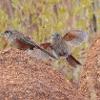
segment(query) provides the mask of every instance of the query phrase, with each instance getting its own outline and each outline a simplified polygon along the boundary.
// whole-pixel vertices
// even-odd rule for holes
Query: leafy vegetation
[[[7,5],[3,5],[0,10],[0,31],[2,31],[6,29],[7,28],[12,27],[20,31],[24,32],[33,36],[35,40],[40,41],[44,41],[44,39],[54,32],[56,32],[54,31],[60,32],[63,34],[68,30],[73,28],[82,29],[89,32],[89,25],[92,18],[92,14],[95,13],[97,18],[98,24],[97,26],[100,27],[99,24],[100,20],[99,16],[100,14],[98,9],[100,8],[98,6],[97,8],[98,0],[60,0],[46,0],[48,1],[42,0],[35,1],[33,0],[28,1],[26,0],[11,0]],[[92,3],[94,3],[96,7],[94,8],[93,9]],[[1,0],[2,2],[6,2],[6,0],[5,1]]]

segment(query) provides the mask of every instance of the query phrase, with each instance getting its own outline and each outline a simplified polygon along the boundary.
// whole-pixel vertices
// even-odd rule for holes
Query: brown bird
[[[58,58],[62,56],[65,57],[68,62],[72,67],[76,67],[77,65],[81,65],[81,63],[70,53],[72,53],[69,45],[71,45],[76,46],[80,44],[87,39],[88,36],[87,33],[80,30],[72,30],[68,32],[62,37],[59,33],[57,33],[53,34],[51,38],[52,40],[52,42],[42,43],[41,46],[42,47],[46,49],[50,48],[53,52],[54,55]]]
[[[15,30],[6,30],[3,34],[5,39],[7,40],[8,44],[10,44],[12,46],[21,50],[29,50],[27,49],[33,50],[35,48],[39,49],[43,52],[47,54],[51,57],[55,59],[57,58],[55,56],[44,49],[42,48],[33,41],[27,36],[26,36],[22,33]]]

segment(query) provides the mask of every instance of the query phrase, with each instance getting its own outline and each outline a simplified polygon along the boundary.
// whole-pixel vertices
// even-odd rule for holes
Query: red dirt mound
[[[80,88],[78,92],[79,93],[83,95],[85,99],[86,97],[87,99],[85,100],[100,100],[100,37],[98,38],[97,38],[91,46],[88,52],[86,53],[88,54],[85,66],[84,65],[84,70],[82,71],[80,84]]]
[[[25,53],[25,52],[15,49],[10,49],[5,51],[5,50],[0,52],[0,100],[79,100],[74,96],[76,95],[75,90],[72,85],[71,85],[69,81],[65,80],[61,74],[53,70],[52,70],[51,66],[46,63],[36,59],[37,58],[32,58]]]

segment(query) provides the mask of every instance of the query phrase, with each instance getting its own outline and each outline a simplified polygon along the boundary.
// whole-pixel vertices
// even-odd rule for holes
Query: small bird
[[[27,36],[26,36],[22,33],[18,31],[14,30],[6,30],[3,34],[5,39],[8,43],[9,44],[12,46],[21,50],[29,50],[27,49],[33,50],[35,48],[39,49],[43,52],[47,54],[51,57],[55,59],[57,58],[55,56],[44,49],[40,47],[40,46],[33,41],[30,39],[32,38],[30,38]]]
[[[72,67],[76,67],[77,65],[81,65],[81,64],[72,54],[71,49],[69,45],[71,45],[76,46],[80,44],[87,39],[88,36],[87,33],[80,30],[72,30],[68,32],[63,36],[62,36],[58,33],[54,33],[51,37],[52,42],[50,42],[42,43],[40,46],[46,49],[50,48],[53,52],[54,55],[58,58],[62,56],[65,57],[68,62]]]

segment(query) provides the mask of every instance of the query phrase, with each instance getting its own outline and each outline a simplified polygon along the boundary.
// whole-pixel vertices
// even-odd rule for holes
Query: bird
[[[68,63],[73,67],[77,67],[77,65],[82,65],[72,54],[71,49],[69,45],[72,45],[73,47],[76,46],[80,45],[80,44],[88,39],[88,35],[87,32],[83,32],[82,30],[72,30],[68,31],[64,36],[61,36],[61,34],[57,32],[52,35],[51,38],[52,41],[50,42],[45,42],[40,44],[40,46],[46,49],[47,49],[49,48],[55,56],[56,58],[65,57]]]
[[[2,33],[5,39],[8,43],[10,45],[13,47],[14,47],[21,50],[33,50],[35,48],[40,50],[48,55],[54,59],[56,59],[56,57],[52,54],[47,51],[43,48],[41,47],[29,37],[24,35],[24,34],[16,30],[6,30],[6,31]]]

